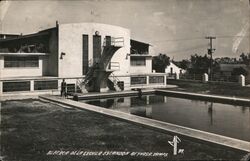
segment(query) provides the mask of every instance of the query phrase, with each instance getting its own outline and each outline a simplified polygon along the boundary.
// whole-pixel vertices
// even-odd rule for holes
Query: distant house
[[[169,75],[176,74],[183,74],[187,71],[179,67],[175,64],[172,62],[170,62],[170,66],[169,64],[165,69],[165,73],[168,73]]]
[[[217,73],[224,76],[232,76],[232,74],[233,70],[238,68],[242,68],[246,69],[248,67],[244,64],[219,64],[219,71]]]
[[[246,75],[245,76],[246,83],[249,84],[250,82],[250,67],[244,64],[219,64],[218,68],[215,71],[214,69],[213,75],[213,79],[215,80],[219,80],[228,81],[237,82],[238,80],[238,75],[235,75],[234,73],[235,69],[243,68],[248,74]]]

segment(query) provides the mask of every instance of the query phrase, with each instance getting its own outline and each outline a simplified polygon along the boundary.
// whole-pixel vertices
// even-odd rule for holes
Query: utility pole
[[[213,44],[211,43],[213,43],[213,39],[216,39],[216,37],[208,36],[204,38],[209,39],[209,45],[210,47],[208,49],[208,55],[210,55],[210,69],[208,74],[210,75],[210,80],[212,80],[212,69],[213,59],[213,55],[212,55],[216,49],[213,48]]]

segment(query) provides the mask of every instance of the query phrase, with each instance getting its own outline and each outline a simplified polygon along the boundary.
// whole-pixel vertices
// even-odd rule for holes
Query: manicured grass
[[[179,87],[170,89],[170,90],[183,91],[189,92],[202,93],[211,94],[228,96],[235,97],[250,98],[250,87],[241,87],[237,85],[228,83],[222,84],[224,83],[208,83],[190,82],[178,80],[179,81],[173,80],[168,81],[168,84],[177,85]]]
[[[245,156],[246,152],[220,146],[213,144],[209,144],[192,139],[181,138],[182,140],[178,147],[184,149],[184,155],[172,156],[172,148],[168,142],[173,139],[173,135],[167,134],[126,122],[121,121],[98,114],[76,109],[67,109],[60,106],[35,100],[22,100],[20,101],[8,101],[2,102],[1,113],[1,156],[4,161],[66,161],[115,160],[128,161],[133,160],[137,161],[158,160],[230,160],[239,160]],[[156,152],[169,153],[168,157],[118,156],[73,156],[45,155],[51,150],[80,151],[116,151],[139,152]]]

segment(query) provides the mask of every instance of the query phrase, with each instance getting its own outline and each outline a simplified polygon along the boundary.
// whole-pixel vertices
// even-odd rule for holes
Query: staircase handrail
[[[111,37],[110,45],[113,46],[124,46],[124,37]],[[103,46],[107,46],[107,42],[105,37],[104,39],[103,44]],[[119,43],[122,43],[122,45],[119,45]]]

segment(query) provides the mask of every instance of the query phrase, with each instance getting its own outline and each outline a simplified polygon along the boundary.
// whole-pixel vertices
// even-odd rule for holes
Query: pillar
[[[167,85],[167,75],[164,75],[164,84]]]
[[[179,73],[175,73],[175,79],[178,80],[179,80]]]
[[[0,97],[2,95],[3,91],[3,83],[4,82],[0,81]]]
[[[208,82],[208,74],[206,73],[204,73],[202,77],[202,82],[204,83]]]
[[[146,78],[146,84],[149,85],[149,75],[147,75]]]
[[[244,75],[240,75],[239,78],[239,82],[240,86],[245,86],[245,76]]]
[[[31,80],[30,83],[30,91],[34,91],[34,80]]]

